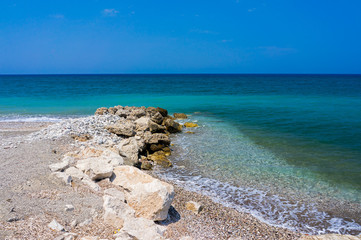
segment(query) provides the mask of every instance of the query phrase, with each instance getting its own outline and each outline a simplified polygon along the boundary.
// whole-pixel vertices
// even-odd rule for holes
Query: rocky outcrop
[[[156,179],[134,167],[128,166],[121,166],[114,169],[114,178],[112,179],[112,183],[125,189],[126,191],[125,197],[129,206],[133,208],[137,217],[141,217],[155,221],[165,220],[167,217],[169,208],[174,197],[174,188],[169,184]]]
[[[119,121],[114,125],[110,125],[105,128],[110,132],[115,134],[119,136],[130,137],[134,136],[136,134],[135,129],[135,125],[133,122],[129,121]]]

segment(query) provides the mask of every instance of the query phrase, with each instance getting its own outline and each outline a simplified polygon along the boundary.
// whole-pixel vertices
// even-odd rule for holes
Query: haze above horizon
[[[76,1],[62,0],[47,1],[3,0],[0,5],[0,74],[69,74],[166,73],[200,73],[309,74],[361,74],[361,46],[361,13],[361,2],[353,0],[346,3],[338,1],[320,2],[309,1],[293,2],[284,0],[268,1],[264,0],[192,1],[187,0],[179,2],[169,1],[116,1],[80,0]]]

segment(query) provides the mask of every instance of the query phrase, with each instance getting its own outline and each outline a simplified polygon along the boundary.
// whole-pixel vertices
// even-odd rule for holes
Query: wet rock
[[[167,130],[168,131],[171,133],[175,133],[183,131],[182,130],[182,126],[178,123],[171,119],[167,118],[168,119],[165,119],[163,123]]]
[[[142,161],[141,165],[141,169],[144,170],[151,170],[153,167],[152,163],[149,161]]]
[[[159,165],[163,167],[171,167],[172,165],[172,163],[168,160],[165,152],[163,151],[158,151],[148,156],[148,159],[152,161],[157,165]]]
[[[188,134],[195,134],[195,132],[189,131],[185,132]]]
[[[114,174],[115,176],[112,183],[125,189],[126,191],[126,197],[127,203],[136,211],[136,217],[143,217],[154,221],[158,221],[166,219],[168,214],[168,211],[174,197],[174,190],[173,186],[154,178],[138,169],[130,166],[122,166],[114,168]]]
[[[202,205],[198,203],[193,201],[190,201],[186,203],[186,209],[191,211],[196,214],[198,214],[202,211],[203,207]]]
[[[187,119],[188,118],[186,114],[182,113],[175,113],[173,114],[174,118],[179,119]]]
[[[145,142],[148,144],[163,144],[167,146],[170,144],[170,140],[168,136],[166,134],[160,133],[156,133],[148,136],[145,136]]]
[[[199,125],[195,123],[189,122],[187,122],[183,125],[188,128],[198,127]]]
[[[166,147],[164,144],[150,144],[148,148],[151,153],[161,150]]]

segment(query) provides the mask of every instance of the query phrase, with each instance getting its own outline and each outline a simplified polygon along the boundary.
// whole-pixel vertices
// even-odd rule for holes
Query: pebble
[[[51,221],[48,225],[48,227],[55,231],[64,231],[64,227],[60,224],[54,219],[53,218],[52,223]]]

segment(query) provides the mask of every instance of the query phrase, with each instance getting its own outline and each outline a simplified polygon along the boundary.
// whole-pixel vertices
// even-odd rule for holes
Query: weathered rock
[[[149,129],[149,124],[150,118],[148,117],[142,117],[138,119],[135,122],[136,127],[136,131],[145,131]]]
[[[165,119],[163,123],[167,130],[168,131],[171,133],[176,133],[182,131],[182,126],[178,123],[171,119],[167,118],[168,119]]]
[[[62,161],[63,162],[56,163],[49,165],[49,167],[52,172],[61,171],[62,171],[69,167],[70,159],[70,157],[64,157]]]
[[[98,108],[95,113],[95,115],[103,115],[108,113],[108,109],[105,107],[100,107],[102,108]]]
[[[187,119],[188,118],[186,114],[182,113],[175,113],[173,114],[174,118],[179,119]]]
[[[105,195],[103,196],[104,204],[103,202],[104,214],[103,216],[104,222],[117,228],[122,228],[124,223],[125,219],[134,217],[135,213],[134,209],[133,209],[123,201],[125,200],[114,196],[109,195]]]
[[[169,147],[165,147],[161,150],[164,152],[165,156],[170,156],[171,154],[171,149]]]
[[[113,184],[123,187],[127,191],[126,194],[127,203],[135,210],[137,217],[143,217],[154,221],[163,220],[167,218],[169,208],[174,197],[174,190],[173,186],[154,178],[138,169],[130,166],[122,166],[114,168],[114,175]]]
[[[190,122],[186,122],[185,124],[184,122],[184,126],[188,128],[198,127],[198,124]]]
[[[164,117],[166,117],[168,115],[168,111],[165,109],[158,107],[157,106],[156,111],[157,111]]]
[[[153,153],[154,152],[161,150],[166,147],[164,144],[151,144],[151,146],[150,144],[148,148],[149,150],[149,151]]]
[[[130,235],[135,237],[136,239],[149,240],[164,240],[163,235],[166,229],[166,227],[158,225],[156,225],[153,221],[143,218],[128,218],[124,223],[122,230]]]
[[[149,123],[149,130],[153,133],[163,133],[166,129],[166,127],[158,124],[150,120]]]
[[[146,111],[145,107],[140,107],[142,108],[137,108],[133,109],[130,113],[130,116],[134,116],[137,119],[145,116],[146,115]]]
[[[118,109],[114,107],[110,107],[108,110],[109,114],[110,114],[114,115],[117,111]]]
[[[141,165],[141,169],[144,170],[151,170],[153,167],[152,163],[149,161],[142,161]]]
[[[54,219],[48,224],[48,226],[49,228],[55,231],[63,231],[64,229],[64,227]]]
[[[142,149],[144,146],[144,141],[143,143],[139,140],[138,142],[137,139],[133,137],[134,138],[123,139],[117,146],[119,150],[121,155],[124,156],[124,163],[128,165],[134,165],[138,163],[139,157],[139,153]]]
[[[361,236],[344,235],[338,234],[326,234],[324,235],[305,235],[300,238],[300,240],[360,240],[361,238]]]
[[[104,157],[99,157],[95,158],[90,158],[79,160],[77,164],[76,165],[77,168],[81,170],[86,174],[93,180],[98,180],[106,178],[109,178],[112,174],[113,170],[113,166],[109,163],[109,159]]]
[[[186,204],[186,209],[191,211],[196,214],[198,214],[202,211],[203,207],[203,206],[196,202],[192,201],[188,201]]]
[[[135,124],[131,121],[121,121],[116,124],[112,125],[106,126],[106,129],[110,132],[115,134],[119,136],[131,137],[135,135]]]
[[[167,146],[170,144],[170,140],[168,136],[166,134],[160,133],[156,133],[148,136],[145,136],[145,142],[148,144],[163,144]]]
[[[148,159],[152,161],[157,165],[159,165],[165,167],[171,167],[172,165],[172,163],[168,160],[165,152],[163,151],[158,151],[148,156]]]
[[[63,172],[53,172],[52,175],[60,179],[63,183],[67,185],[71,185],[72,179],[72,177],[67,174]]]
[[[123,202],[125,202],[125,196],[123,192],[118,190],[115,188],[110,188],[105,190],[104,191],[104,195],[108,195],[114,197]]]
[[[79,169],[74,167],[71,167],[67,169],[66,168],[65,173],[73,178],[77,178],[81,180],[86,177],[88,176]]]
[[[156,112],[152,115],[151,119],[152,121],[158,124],[162,124],[162,123],[164,119],[164,118],[161,113],[157,112]]]
[[[93,190],[96,191],[100,191],[101,189],[101,188],[98,184],[93,181],[88,177],[84,178],[80,181],[89,187]]]

